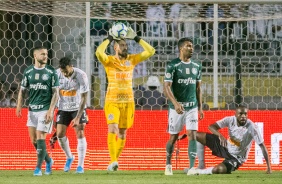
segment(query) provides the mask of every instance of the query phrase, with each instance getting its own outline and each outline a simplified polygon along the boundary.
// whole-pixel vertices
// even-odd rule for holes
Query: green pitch
[[[68,173],[64,173],[63,171],[53,171],[53,174],[49,176],[44,175],[40,177],[36,177],[32,175],[34,171],[12,171],[0,170],[0,183],[3,184],[72,184],[185,184],[189,183],[194,184],[202,184],[206,183],[211,184],[275,184],[282,183],[282,174],[280,171],[276,171],[269,175],[262,171],[237,171],[232,174],[220,175],[211,175],[189,176],[185,175],[182,171],[174,171],[174,176],[165,176],[163,171],[119,171],[115,172],[107,173],[107,171],[85,171],[85,173],[80,175],[76,174],[72,171]]]

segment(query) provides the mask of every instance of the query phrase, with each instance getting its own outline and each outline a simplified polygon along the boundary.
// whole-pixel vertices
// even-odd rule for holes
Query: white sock
[[[62,138],[58,138],[59,142],[58,140],[60,146],[65,153],[66,157],[68,158],[72,158],[72,154],[70,149],[69,142],[68,138],[65,136]]]
[[[205,167],[205,146],[199,142],[197,142],[197,150],[198,164],[198,168],[200,169],[204,169]]]
[[[212,171],[214,167],[210,167],[206,169],[199,169],[199,174],[205,175],[203,174],[208,175],[213,174]]]
[[[78,155],[78,166],[82,166],[80,167],[84,168],[84,162],[86,154],[87,144],[85,136],[84,138],[78,139],[77,151]]]

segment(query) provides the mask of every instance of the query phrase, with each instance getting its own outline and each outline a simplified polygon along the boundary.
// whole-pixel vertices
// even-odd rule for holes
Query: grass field
[[[72,184],[185,184],[189,183],[198,184],[204,184],[206,183],[213,184],[275,184],[282,183],[282,174],[280,171],[276,171],[271,174],[267,174],[263,171],[236,171],[231,174],[221,175],[209,175],[189,176],[185,175],[182,171],[174,171],[174,176],[165,176],[163,171],[122,171],[107,173],[107,171],[85,171],[85,173],[80,175],[74,173],[74,171],[69,173],[65,173],[62,171],[53,171],[53,175],[47,176],[43,175],[42,177],[34,177],[32,171],[14,171],[0,170],[0,183],[3,184]]]

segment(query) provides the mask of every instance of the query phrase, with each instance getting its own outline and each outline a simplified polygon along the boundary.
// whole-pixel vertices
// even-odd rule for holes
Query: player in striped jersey
[[[193,43],[191,39],[187,38],[182,38],[178,41],[179,57],[168,63],[167,66],[165,75],[164,92],[169,100],[169,104],[168,133],[171,135],[166,145],[166,162],[165,175],[173,175],[172,168],[171,159],[174,148],[175,142],[177,141],[179,133],[186,125],[186,129],[189,141],[188,151],[188,155],[190,164],[190,168],[194,167],[195,160],[197,152],[196,141],[196,133],[198,129],[198,110],[201,120],[204,116],[202,108],[201,80],[201,64],[196,62],[191,59],[193,52]]]
[[[34,61],[35,59],[35,64],[25,69],[23,79],[21,83],[21,87],[19,91],[16,113],[18,117],[22,116],[21,112],[23,101],[26,92],[29,91],[29,103],[28,120],[27,124],[31,141],[37,150],[37,163],[36,167],[34,171],[34,176],[42,176],[41,166],[44,160],[46,161],[46,167],[45,174],[50,175],[52,171],[53,159],[49,157],[46,148],[46,133],[50,133],[52,129],[53,114],[58,98],[58,89],[59,84],[56,70],[51,66],[47,65],[48,53],[46,47],[36,47],[33,51]]]
[[[197,141],[204,145],[208,147],[212,150],[212,154],[225,159],[223,162],[213,167],[205,169],[197,169],[193,168],[188,171],[187,175],[210,174],[229,174],[233,171],[237,170],[241,165],[247,161],[248,155],[253,141],[255,141],[260,147],[267,165],[267,169],[266,173],[269,174],[271,173],[271,168],[269,160],[268,152],[266,147],[262,136],[257,126],[249,119],[247,114],[248,110],[246,107],[241,105],[236,108],[235,116],[226,117],[209,126],[209,130],[213,133],[211,134],[209,133],[197,132]],[[229,136],[227,140],[219,131],[219,130],[223,128],[227,128]]]
[[[118,38],[114,38],[110,29],[108,38],[98,47],[96,51],[96,55],[99,61],[103,64],[107,74],[108,82],[107,92],[105,102],[104,109],[108,126],[108,135],[107,142],[111,160],[108,167],[108,171],[116,171],[118,167],[118,159],[125,145],[126,137],[126,130],[132,126],[134,118],[135,105],[133,96],[132,83],[133,70],[136,65],[152,56],[155,52],[155,49],[141,38],[137,36],[135,32],[130,28],[127,34],[127,39],[133,39],[143,47],[144,51],[140,53],[136,54],[128,54],[128,47],[126,41],[123,39]],[[115,39],[114,45],[115,55],[111,56],[107,55],[105,51],[108,46],[113,40]],[[118,138],[116,141],[116,136],[118,133]]]
[[[60,85],[59,90],[59,96],[58,111],[56,119],[57,126],[56,129],[58,140],[60,146],[64,151],[67,158],[66,163],[64,167],[64,171],[67,172],[71,169],[71,166],[74,160],[74,157],[70,150],[69,141],[66,135],[66,130],[68,126],[74,127],[78,143],[77,145],[78,159],[78,164],[76,172],[80,174],[84,173],[84,161],[86,153],[87,144],[84,132],[85,127],[88,122],[88,118],[85,110],[88,91],[89,91],[89,85],[88,78],[85,72],[84,72],[78,68],[73,67],[69,58],[65,57],[60,59],[59,63],[59,67],[60,67],[57,71]]]

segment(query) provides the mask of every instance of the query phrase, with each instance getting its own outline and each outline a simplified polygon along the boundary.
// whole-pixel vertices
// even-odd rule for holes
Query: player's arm
[[[53,115],[57,102],[59,98],[59,88],[57,87],[53,87],[52,90],[52,95],[53,93],[50,106],[45,118],[47,124],[51,122],[53,119]]]
[[[96,55],[99,61],[106,64],[108,61],[108,56],[105,52],[105,51],[110,43],[111,43],[112,40],[110,38],[110,36],[102,42],[98,47],[96,51]]]
[[[266,147],[264,143],[264,142],[260,144],[259,145],[261,149],[265,160],[267,165],[267,169],[266,173],[269,174],[273,173],[272,172],[269,160],[269,155]]]
[[[197,81],[196,84],[196,96],[198,104],[198,110],[200,115],[200,119],[203,119],[204,115],[202,107],[202,96],[201,85],[201,81]]]
[[[218,131],[221,129],[220,126],[216,123],[209,125],[208,129],[215,135],[217,135],[219,138],[221,146],[226,147],[227,147],[227,142],[226,138]]]
[[[182,114],[184,111],[184,107],[180,104],[178,102],[174,96],[171,90],[172,82],[168,81],[165,81],[164,84],[164,93],[167,98],[173,103],[175,109],[178,114]]]
[[[135,40],[135,42],[139,43],[142,47],[144,50],[143,52],[139,53],[140,59],[140,61],[143,61],[147,59],[153,55],[154,55],[155,51],[155,49],[148,43],[144,40],[139,37],[131,27],[129,27],[128,30],[127,34],[125,38],[128,39]]]
[[[22,116],[21,111],[23,103],[23,100],[25,96],[27,91],[26,88],[20,87],[20,88],[17,101],[16,114],[17,117],[21,117]]]
[[[80,102],[78,111],[76,117],[72,120],[70,125],[73,127],[77,126],[78,124],[79,126],[79,122],[82,115],[84,111],[87,99],[88,90],[87,92],[81,93],[81,100]]]

